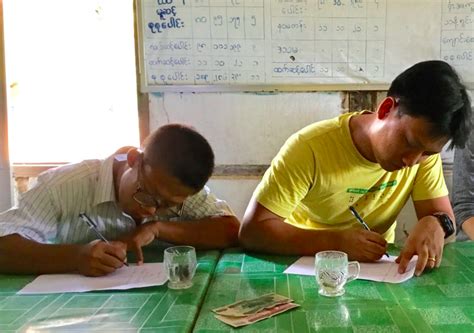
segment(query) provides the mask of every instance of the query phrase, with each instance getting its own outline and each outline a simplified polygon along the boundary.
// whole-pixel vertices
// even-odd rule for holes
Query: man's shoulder
[[[345,120],[350,116],[347,114],[342,114],[340,116],[315,122],[303,128],[296,133],[301,137],[310,140],[319,137],[323,137],[329,134],[333,133],[338,135],[341,129],[345,124]]]
[[[85,160],[80,162],[67,164],[54,168],[48,170],[40,174],[37,181],[38,184],[46,183],[50,186],[59,186],[63,184],[68,183],[85,180],[84,178],[94,177],[99,173],[100,168],[104,161],[97,159],[92,160]]]
[[[347,135],[345,127],[347,127],[347,120],[350,116],[346,114],[343,114],[337,117],[324,120],[313,123],[303,128],[291,136],[288,144],[299,142],[298,143],[306,142],[310,146],[314,148],[320,145],[326,146],[327,145],[344,139]]]
[[[205,201],[208,196],[212,195],[210,189],[206,184],[202,189],[190,196],[186,198],[185,202],[187,205],[194,204],[198,203],[201,204]]]

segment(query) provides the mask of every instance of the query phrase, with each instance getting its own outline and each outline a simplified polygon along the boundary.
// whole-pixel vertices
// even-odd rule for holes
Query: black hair
[[[432,125],[431,132],[434,137],[448,137],[451,141],[449,148],[464,147],[471,129],[471,104],[466,89],[455,70],[446,62],[435,60],[418,63],[409,68],[396,77],[388,90],[387,95],[395,98],[399,104],[399,111],[401,115],[406,114],[413,117],[422,117],[428,120]]]
[[[204,137],[191,127],[183,124],[169,124],[159,128],[147,137],[143,143],[144,159],[151,167],[159,166],[164,168],[168,173],[179,180],[182,184],[198,191],[202,189],[212,174],[214,167],[214,154],[210,145]]]

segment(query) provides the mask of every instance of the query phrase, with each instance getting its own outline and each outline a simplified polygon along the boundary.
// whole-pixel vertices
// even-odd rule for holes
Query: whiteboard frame
[[[388,84],[313,84],[283,85],[238,85],[234,84],[222,85],[213,84],[205,85],[165,85],[149,86],[144,83],[143,82],[140,91],[143,93],[166,92],[180,92],[187,93],[191,92],[204,93],[227,92],[264,92],[268,93],[287,92],[302,92],[325,91],[383,91],[388,90],[389,86]]]

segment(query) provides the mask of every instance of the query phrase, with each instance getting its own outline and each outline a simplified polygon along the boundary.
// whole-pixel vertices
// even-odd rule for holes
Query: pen
[[[354,207],[353,206],[349,206],[349,209],[356,219],[366,230],[370,231],[370,229],[368,225],[366,223],[358,213]],[[388,257],[390,256],[386,253],[384,254]]]
[[[405,227],[405,224],[403,224],[403,227],[402,227],[404,235],[408,238],[409,236],[409,234]]]
[[[98,231],[96,223],[86,214],[84,213],[79,213],[79,216],[89,227],[91,229],[95,232],[98,237],[99,238],[106,243],[109,244],[108,240]],[[125,261],[124,264],[125,266],[129,266]]]

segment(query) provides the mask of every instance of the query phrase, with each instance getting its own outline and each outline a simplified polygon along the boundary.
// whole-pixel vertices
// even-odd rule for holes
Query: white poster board
[[[141,91],[145,92],[160,91],[240,91],[385,89],[397,74],[418,61],[441,58],[453,65],[461,75],[465,83],[472,88],[474,80],[474,2],[470,0],[239,0],[140,0],[138,4],[139,46]]]

